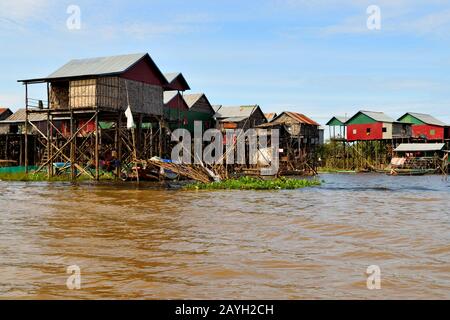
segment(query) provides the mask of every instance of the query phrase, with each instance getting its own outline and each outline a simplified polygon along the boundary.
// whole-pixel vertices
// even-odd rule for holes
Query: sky
[[[47,76],[71,59],[148,52],[163,72],[183,72],[192,89],[191,93],[204,92],[213,104],[232,105],[259,104],[265,112],[293,111],[303,113],[324,125],[334,115],[351,116],[359,110],[383,111],[395,119],[408,111],[430,113],[450,124],[450,0],[271,0],[263,1],[207,0],[173,1],[162,0],[130,1],[112,0],[97,1],[89,0],[0,0],[0,105],[16,110],[24,105],[24,88],[17,80]],[[367,21],[372,15],[366,11],[370,5],[377,5],[380,11],[380,30],[372,30],[367,27]],[[80,8],[80,28],[68,28],[67,22],[73,15],[67,10],[72,4]],[[43,98],[46,90],[41,86],[35,86],[29,91],[32,98]]]

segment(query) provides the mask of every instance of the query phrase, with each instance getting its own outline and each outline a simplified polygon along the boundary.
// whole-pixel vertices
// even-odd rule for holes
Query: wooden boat
[[[386,173],[389,175],[396,176],[423,176],[429,174],[433,174],[437,171],[434,169],[393,169]]]

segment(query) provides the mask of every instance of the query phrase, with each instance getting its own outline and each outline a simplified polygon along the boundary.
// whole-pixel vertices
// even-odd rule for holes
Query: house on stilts
[[[148,53],[141,53],[117,56],[72,60],[47,77],[19,80],[25,87],[25,118],[24,129],[27,134],[32,128],[37,129],[32,116],[38,114],[46,117],[47,131],[37,130],[40,142],[46,151],[37,162],[39,166],[37,172],[47,169],[50,176],[54,173],[53,163],[60,163],[69,168],[73,179],[82,174],[99,179],[101,163],[114,160],[118,176],[123,166],[127,166],[136,158],[145,158],[161,154],[163,135],[162,129],[164,120],[163,91],[170,85]],[[29,86],[36,84],[47,84],[47,101],[37,101],[29,96]],[[125,112],[129,105],[135,125],[135,130],[128,130]],[[25,153],[27,153],[28,137],[25,133]],[[25,155],[25,167],[31,163]],[[101,124],[110,123],[103,130]],[[61,122],[60,126],[55,122]]]

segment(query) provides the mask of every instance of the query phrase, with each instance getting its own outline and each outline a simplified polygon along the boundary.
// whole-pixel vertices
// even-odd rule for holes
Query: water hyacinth
[[[191,190],[287,190],[300,189],[302,188],[322,185],[320,181],[315,179],[311,180],[302,179],[286,178],[284,177],[271,180],[263,180],[252,177],[241,177],[243,178],[226,180],[219,182],[214,182],[206,184],[204,183],[194,183],[186,186],[185,188]]]

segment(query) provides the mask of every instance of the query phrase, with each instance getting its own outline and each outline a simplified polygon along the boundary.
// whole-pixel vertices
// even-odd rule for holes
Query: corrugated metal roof
[[[276,118],[277,114],[275,113],[268,113],[264,114],[268,122],[269,122],[275,118]]]
[[[445,126],[447,125],[443,122],[432,116],[428,114],[416,113],[409,112],[406,114],[409,114],[414,117],[418,119],[426,124],[431,125],[441,126]]]
[[[360,111],[360,113],[362,113],[378,122],[382,122],[393,123],[396,121],[394,119],[388,116],[384,113],[383,112],[365,111]]]
[[[136,54],[132,54],[115,56],[72,60],[47,77],[49,79],[65,78],[85,76],[95,75],[116,74],[124,72],[139,61],[146,56],[146,53],[140,53]]]
[[[26,110],[24,109],[20,109],[17,111],[5,120],[0,122],[1,123],[18,123],[25,122],[26,118]],[[48,116],[44,113],[29,113],[29,120],[33,122],[46,121]]]
[[[425,152],[440,151],[444,149],[445,145],[444,143],[434,144],[421,144],[418,143],[414,144],[402,144],[394,150],[396,151],[394,152]]]
[[[347,123],[348,117],[342,116],[333,116],[330,120],[326,125],[328,125],[335,119],[342,123],[343,124]]]
[[[183,95],[183,97],[185,101],[189,108],[191,108],[195,105],[197,101],[201,99],[204,95],[203,93],[198,93],[200,94],[189,94]]]
[[[169,103],[178,95],[178,91],[165,91],[164,94],[164,104],[168,104]]]
[[[215,117],[219,119],[228,118],[248,118],[257,110],[258,106],[259,105],[255,105],[251,106],[233,106],[223,107],[219,109],[216,113]]]
[[[220,122],[241,122],[249,118],[244,116],[242,117],[234,117],[222,118],[221,117]]]
[[[187,81],[182,73],[178,72],[173,72],[175,73],[165,73],[164,76],[166,79],[169,85],[168,84],[168,88],[173,90],[180,89],[181,91],[190,90],[190,87]],[[182,86],[177,88],[176,86],[172,87],[171,86],[178,80],[181,85]]]
[[[177,77],[181,75],[181,73],[164,73],[165,78],[167,79],[168,83],[172,83]]]
[[[297,121],[301,123],[317,126],[319,126],[321,125],[303,114],[298,113],[294,112],[283,112],[283,113],[279,115],[279,116],[272,120],[273,121],[278,118],[285,114]]]
[[[222,107],[222,105],[213,105],[212,107],[215,112],[217,113]]]

